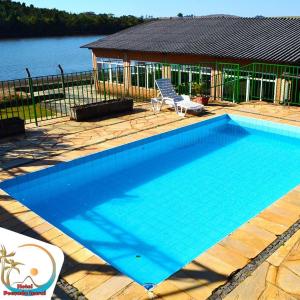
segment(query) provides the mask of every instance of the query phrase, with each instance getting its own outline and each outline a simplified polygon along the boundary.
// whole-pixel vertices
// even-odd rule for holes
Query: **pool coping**
[[[294,224],[298,221],[300,213],[300,185],[275,202],[256,216],[244,224],[211,248],[207,250],[169,278],[157,286],[152,292],[152,296],[180,295],[180,299],[205,299],[222,286],[240,270],[246,266],[265,249]],[[0,204],[11,216],[17,213],[20,221],[49,242],[60,247],[68,256],[75,259],[78,264],[88,262],[96,266],[110,266],[100,258],[50,224],[16,200],[7,195],[4,191],[0,190]],[[129,278],[110,267],[109,275],[105,274],[92,275],[79,271],[65,275],[65,269],[60,277],[67,283],[81,291],[92,282],[96,287],[84,294],[90,299],[108,299],[123,294],[127,295],[133,293],[140,298],[148,297],[147,292],[139,285]],[[29,235],[33,232],[27,228],[24,232],[21,225],[14,222],[9,223],[9,219],[3,222],[3,214],[0,214],[1,226]],[[202,276],[204,272],[216,278],[213,282]],[[230,112],[230,114],[244,115],[244,113],[236,113]],[[66,269],[74,267],[66,265]],[[201,122],[206,119],[197,119]]]
[[[225,297],[229,294],[246,279],[268,259],[273,255],[275,255],[276,251],[294,236],[300,229],[300,220],[299,220],[294,224],[282,234],[277,237],[277,239],[268,246],[244,267],[233,274],[225,284],[217,288],[208,299],[211,300],[223,299]]]

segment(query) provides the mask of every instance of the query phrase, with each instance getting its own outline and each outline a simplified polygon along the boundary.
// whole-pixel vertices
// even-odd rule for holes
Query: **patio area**
[[[300,186],[293,190],[210,249],[198,257],[178,272],[149,292],[129,278],[121,274],[103,260],[44,220],[17,201],[0,191],[0,221],[2,227],[49,242],[60,247],[65,252],[65,260],[60,283],[71,298],[94,299],[181,299],[224,299],[300,299],[300,224],[298,224],[300,213]],[[26,135],[0,140],[0,181],[28,173],[85,155],[105,150],[110,148],[201,121],[227,113],[262,119],[296,126],[300,126],[300,108],[268,104],[261,102],[245,103],[237,105],[230,103],[211,103],[200,116],[189,115],[185,118],[180,118],[172,111],[165,109],[160,114],[153,114],[148,102],[135,104],[134,113],[108,119],[94,120],[89,122],[77,123],[64,118],[42,122],[40,127],[28,124]]]

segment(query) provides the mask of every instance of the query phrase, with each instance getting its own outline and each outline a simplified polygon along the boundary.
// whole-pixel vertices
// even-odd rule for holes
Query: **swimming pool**
[[[226,236],[300,183],[300,128],[231,115],[225,115],[216,118],[75,160],[0,183],[1,188],[60,229],[100,256],[119,270],[141,284],[151,283],[158,284]]]

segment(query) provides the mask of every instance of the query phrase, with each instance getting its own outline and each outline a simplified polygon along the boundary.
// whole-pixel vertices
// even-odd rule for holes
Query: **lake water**
[[[91,50],[79,48],[83,45],[101,38],[101,36],[80,36],[78,37],[62,37],[40,38],[22,39],[0,40],[0,80],[14,79],[26,77],[25,67],[29,68],[32,76],[55,74],[59,72],[57,65],[61,64],[65,72],[83,71],[92,69]]]

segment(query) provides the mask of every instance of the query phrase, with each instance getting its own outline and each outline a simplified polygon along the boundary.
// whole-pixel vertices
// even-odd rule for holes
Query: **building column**
[[[128,94],[130,88],[132,84],[131,79],[131,69],[130,60],[124,60],[123,63],[123,68],[124,84],[125,90]]]
[[[277,77],[275,82],[276,88],[275,87],[274,103],[279,104],[281,101],[282,97],[281,93],[282,87],[282,79],[281,77]]]
[[[248,74],[246,84],[246,102],[249,102],[250,100],[250,88],[251,84],[250,80],[250,76]]]
[[[172,79],[171,78],[171,66],[169,65],[163,65],[162,68],[162,78]]]
[[[211,70],[211,99],[214,100],[222,100],[223,80],[223,78],[222,71],[219,71],[214,65]]]
[[[97,58],[93,51],[92,52],[92,57],[93,73],[93,78],[96,91],[99,91],[99,80],[98,75],[99,73],[97,61]]]
[[[284,78],[278,77],[276,80],[276,88],[275,92],[274,103],[278,104],[280,103],[284,103],[286,100],[289,101],[291,100],[291,90],[290,92],[291,81]]]

